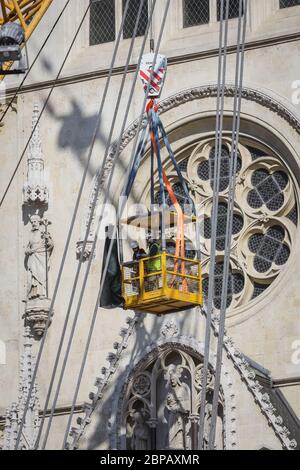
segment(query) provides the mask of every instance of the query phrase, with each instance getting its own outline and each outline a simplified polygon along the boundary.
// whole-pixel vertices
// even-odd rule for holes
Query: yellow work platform
[[[154,257],[144,258],[136,262],[125,263],[122,267],[122,294],[125,301],[124,308],[144,312],[156,314],[166,314],[185,310],[202,304],[202,291],[201,268],[200,261],[183,258],[178,258],[167,253],[163,253]]]

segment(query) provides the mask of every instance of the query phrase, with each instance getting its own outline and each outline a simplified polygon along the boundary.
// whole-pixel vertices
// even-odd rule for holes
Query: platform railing
[[[122,269],[123,293],[125,300],[128,298],[138,297],[139,301],[146,301],[161,294],[165,288],[173,290],[181,293],[195,295],[202,295],[201,268],[200,261],[187,258],[179,257],[166,253],[162,253],[153,257],[145,257],[138,261],[134,261],[123,264]]]

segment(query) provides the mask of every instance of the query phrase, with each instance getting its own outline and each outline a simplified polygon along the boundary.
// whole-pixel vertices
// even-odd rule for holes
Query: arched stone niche
[[[146,353],[128,373],[121,383],[112,408],[117,410],[111,421],[111,448],[125,450],[197,450],[198,444],[201,382],[203,363],[202,345],[194,340],[181,337],[170,339],[153,346],[151,350]],[[234,449],[236,445],[235,418],[235,398],[228,372],[224,368],[222,378],[222,384],[219,399],[216,441],[216,449]],[[205,414],[205,446],[207,443],[211,415],[214,379],[214,369],[210,363],[208,377],[207,396]]]

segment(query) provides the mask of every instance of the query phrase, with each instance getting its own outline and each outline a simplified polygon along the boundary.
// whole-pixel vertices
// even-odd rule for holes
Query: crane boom
[[[37,26],[51,4],[53,0],[0,0],[0,27],[9,22],[16,22],[20,24],[24,32],[25,41],[27,41]],[[14,62],[6,62],[3,67],[4,70],[9,70],[12,66]],[[3,80],[4,76],[0,76],[0,81]],[[21,46],[24,47],[25,43]]]

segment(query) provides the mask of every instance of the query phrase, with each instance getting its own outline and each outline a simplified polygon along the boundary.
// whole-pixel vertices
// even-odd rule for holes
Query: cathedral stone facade
[[[300,379],[300,277],[299,203],[300,157],[300,76],[296,65],[300,50],[300,5],[298,1],[270,0],[250,0],[245,52],[245,65],[239,150],[224,350],[215,447],[221,450],[300,449]],[[0,381],[0,448],[14,448],[37,355],[44,333],[72,217],[107,77],[116,36],[121,23],[122,5],[121,0],[98,0],[87,15],[70,55],[1,208]],[[161,449],[197,449],[205,327],[205,312],[200,308],[163,317],[99,308],[66,448],[71,449],[101,449],[138,450]],[[116,146],[112,143],[102,178],[96,212],[83,253],[86,226],[91,212],[133,26],[126,21],[111,83],[61,278],[21,442],[22,448],[32,448],[39,429],[50,379],[66,317],[74,318],[79,294],[68,305],[80,257],[84,259],[78,282],[79,291],[89,262],[91,267],[66,370],[57,403],[47,445],[48,449],[61,449],[100,282],[105,227],[111,223],[135,140],[143,96],[143,86],[138,82],[122,138],[120,158],[116,154]],[[214,164],[219,20],[219,2],[212,0],[202,1],[202,10],[192,10],[190,1],[172,0],[160,50],[168,59],[168,73],[159,105],[159,112],[192,198],[201,209],[201,243],[204,297],[207,292],[210,260],[212,188],[208,175]],[[89,0],[74,0],[71,11],[59,24],[5,118],[0,129],[2,160],[0,187],[3,194],[58,71]],[[220,284],[223,270],[228,192],[228,170],[230,157],[237,25],[236,2],[230,0],[228,73],[225,91],[224,132],[222,151],[213,324],[205,417],[204,439],[207,446],[211,414],[220,299]],[[118,138],[143,38],[143,22],[148,18],[144,8],[116,123],[114,139]],[[148,147],[138,175],[131,203],[148,205],[150,200],[150,158]],[[54,1],[28,44],[30,60],[34,58],[59,13]],[[112,184],[102,230],[97,234],[97,218],[113,171]],[[182,185],[168,163],[167,153],[163,150],[162,156],[168,176],[180,201]],[[153,25],[154,37],[158,36],[166,0],[157,1]],[[19,84],[18,78],[8,77],[1,111]],[[188,256],[193,257],[193,245],[187,243]],[[97,236],[96,252],[92,255],[93,240]],[[46,430],[50,412],[48,408],[44,425]]]

